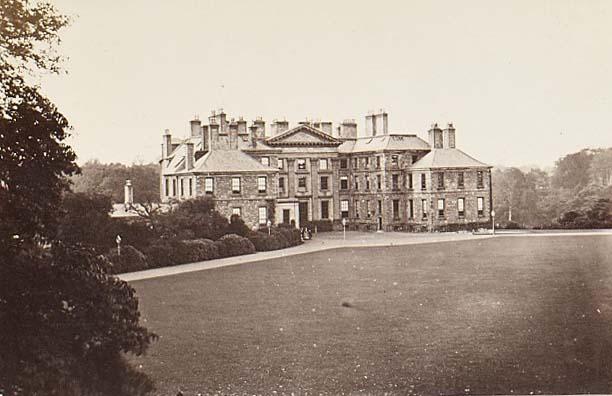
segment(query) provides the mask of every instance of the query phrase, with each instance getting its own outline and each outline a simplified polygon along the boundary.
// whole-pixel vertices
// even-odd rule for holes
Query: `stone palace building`
[[[429,130],[427,142],[413,134],[388,133],[388,115],[383,111],[365,116],[365,130],[358,132],[355,120],[345,120],[334,129],[331,122],[305,121],[290,129],[288,121],[276,120],[268,127],[260,117],[247,126],[247,120],[230,118],[221,110],[212,113],[205,125],[198,119],[190,120],[190,137],[174,139],[167,129],[163,135],[160,184],[161,201],[166,203],[206,195],[215,200],[217,210],[227,217],[238,213],[251,228],[266,224],[269,219],[274,223],[295,223],[298,227],[312,221],[331,220],[337,228],[341,228],[341,220],[346,217],[350,229],[385,230],[413,230],[418,231],[471,229],[489,226],[492,200],[491,167],[471,157],[456,147],[455,128],[451,123],[443,129],[434,123]]]

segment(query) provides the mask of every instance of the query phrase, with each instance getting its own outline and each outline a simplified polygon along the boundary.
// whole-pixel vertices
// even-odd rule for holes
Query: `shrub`
[[[184,245],[179,240],[158,240],[150,245],[145,251],[146,256],[148,257],[149,267],[152,268],[171,266],[192,262],[192,256],[190,251],[184,248]]]
[[[233,234],[225,235],[213,243],[218,247],[219,257],[227,257],[248,254],[255,252],[255,248],[253,244],[249,239]]]
[[[230,222],[227,230],[227,234],[235,234],[244,237],[246,237],[251,231],[248,226],[247,226],[239,215],[232,214],[230,218]]]
[[[111,262],[110,272],[115,274],[138,271],[143,270],[148,268],[147,259],[145,255],[131,245],[126,245],[121,247],[121,252],[120,256],[115,248],[108,251],[104,256]]]
[[[219,258],[219,250],[217,245],[212,240],[206,239],[200,239],[196,240],[190,240],[179,242],[186,251],[188,251],[192,262],[210,260],[214,259]]]

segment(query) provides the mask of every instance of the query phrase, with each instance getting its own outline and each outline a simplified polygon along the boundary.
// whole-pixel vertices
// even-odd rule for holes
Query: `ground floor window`
[[[321,219],[329,219],[329,201],[321,201]]]
[[[236,207],[232,208],[232,215],[242,216],[241,215],[241,207]]]
[[[348,218],[349,216],[349,201],[347,200],[342,200],[340,205],[341,215],[342,218]]]
[[[460,217],[464,217],[465,215],[465,199],[463,198],[458,198],[457,202],[458,216]]]
[[[165,195],[166,197],[170,195],[170,187],[168,177],[164,178],[164,185]]]
[[[484,198],[482,197],[478,197],[477,200],[477,208],[478,216],[484,216]]]
[[[396,199],[397,200],[393,200],[393,219],[395,220],[399,220],[400,218],[399,207],[400,209],[400,201]]]
[[[414,204],[412,199],[409,199],[408,202],[408,215],[410,219],[414,218]]]
[[[346,176],[341,176],[340,179],[340,189],[343,190],[347,190],[348,188],[348,177]]]
[[[299,177],[298,180],[298,188],[306,188],[306,177]]]
[[[212,194],[214,191],[214,179],[211,177],[206,177],[205,180],[205,193],[210,194]]]
[[[354,210],[355,218],[359,218],[359,200],[355,200],[354,205]]]
[[[191,177],[188,181],[189,195],[189,196],[193,196],[193,180]]]
[[[282,193],[284,192],[285,188],[285,178],[283,177],[279,177],[278,182],[279,191]]]
[[[445,200],[443,199],[438,199],[437,203],[438,217],[442,218],[443,216],[444,218],[445,204]]]
[[[267,212],[267,207],[259,207],[258,210],[258,221],[260,225],[266,224],[268,219]]]
[[[184,180],[182,177],[180,180],[180,195],[183,196],[184,196]]]
[[[428,217],[428,215],[427,217],[428,207],[426,198],[421,200],[422,218],[425,219]]]
[[[172,194],[173,196],[177,196],[177,183],[176,179],[173,179],[172,182]]]

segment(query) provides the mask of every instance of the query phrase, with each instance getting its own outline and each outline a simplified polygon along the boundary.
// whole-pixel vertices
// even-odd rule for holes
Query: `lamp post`
[[[120,235],[117,235],[115,240],[117,245],[117,251],[119,257],[121,253],[121,243],[122,239]]]
[[[268,233],[270,237],[271,234],[271,227],[272,223],[271,220],[268,219],[266,224],[268,229]]]
[[[345,218],[342,219],[343,231],[343,240],[346,240],[346,231],[347,219]]]
[[[491,210],[492,224],[492,234],[495,235],[495,211],[493,210]]]

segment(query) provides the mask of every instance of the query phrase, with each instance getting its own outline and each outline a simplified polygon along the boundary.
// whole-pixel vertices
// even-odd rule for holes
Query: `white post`
[[[269,237],[271,234],[271,226],[272,224],[270,220],[268,218],[267,225]]]
[[[495,235],[495,211],[493,210],[491,211],[492,223],[492,234]]]
[[[121,252],[121,239],[120,235],[118,235],[116,236],[117,250],[118,256],[120,256]]]
[[[347,221],[346,218],[344,218],[342,219],[343,231],[343,240],[346,240],[346,225]]]

